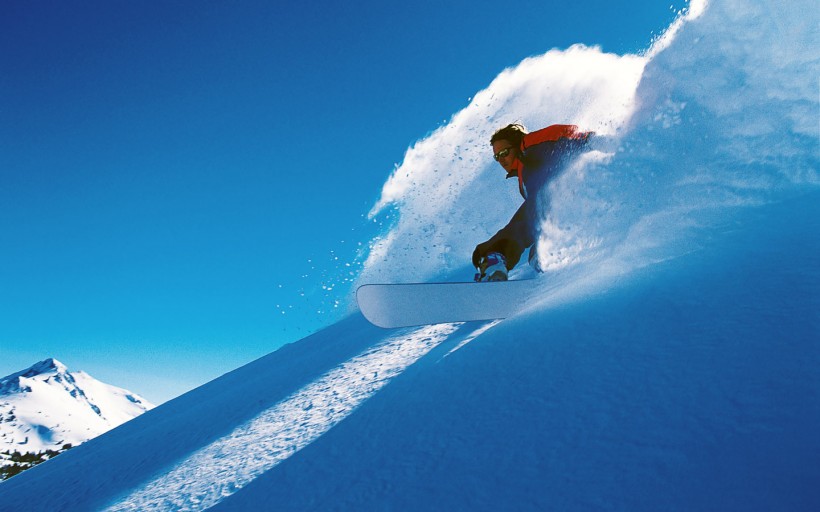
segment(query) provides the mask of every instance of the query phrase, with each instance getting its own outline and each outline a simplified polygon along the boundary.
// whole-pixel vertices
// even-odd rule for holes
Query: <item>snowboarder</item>
[[[540,272],[534,246],[539,234],[539,206],[543,189],[550,179],[556,175],[574,153],[587,143],[593,132],[580,132],[575,125],[555,125],[530,133],[520,124],[511,124],[495,132],[491,139],[494,158],[507,173],[507,178],[517,177],[520,192],[524,201],[507,225],[487,241],[477,245],[472,256],[473,265],[477,268],[476,281],[506,281],[509,271],[515,267],[526,249],[530,248],[529,263]]]

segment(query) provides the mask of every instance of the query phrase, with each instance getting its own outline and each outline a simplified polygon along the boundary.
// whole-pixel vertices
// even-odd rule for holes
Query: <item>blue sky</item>
[[[580,42],[617,53],[639,52],[668,25],[684,2],[516,2],[514,8],[495,2],[354,2],[324,6],[251,2],[84,2],[77,4],[5,1],[0,8],[0,95],[3,99],[0,132],[0,375],[11,373],[49,356],[158,403],[323,327],[341,317],[361,243],[365,246],[380,227],[365,220],[389,174],[411,144],[442,124],[505,69],[527,57]]]

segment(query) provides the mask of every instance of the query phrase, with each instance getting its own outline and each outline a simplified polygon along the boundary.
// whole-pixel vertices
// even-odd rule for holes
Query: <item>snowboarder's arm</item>
[[[578,127],[574,125],[551,125],[551,126],[535,131],[524,136],[521,148],[523,152],[529,147],[546,142],[555,142],[562,139],[579,140],[587,140],[593,132],[583,132],[579,131]]]
[[[492,252],[500,252],[505,256],[508,268],[512,269],[518,262],[524,250],[534,242],[527,211],[528,205],[525,201],[515,213],[509,223],[488,240],[476,246],[472,256],[473,266],[478,267],[481,258]]]

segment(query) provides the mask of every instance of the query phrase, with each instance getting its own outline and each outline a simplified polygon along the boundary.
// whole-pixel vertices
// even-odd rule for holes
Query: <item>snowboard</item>
[[[438,283],[384,284],[368,284],[360,286],[357,290],[356,295],[359,308],[366,319],[376,326],[384,328],[394,328],[457,322],[503,319],[517,312],[536,289],[536,279],[496,282],[460,282]]]

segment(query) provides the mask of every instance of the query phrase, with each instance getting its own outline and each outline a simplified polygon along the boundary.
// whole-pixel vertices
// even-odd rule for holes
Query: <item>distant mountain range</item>
[[[43,452],[55,454],[66,449],[67,445],[76,446],[138,416],[155,406],[135,393],[98,381],[83,371],[71,372],[59,361],[50,358],[40,362],[27,369],[0,379],[0,468],[16,463],[27,460],[25,454],[37,454]]]

